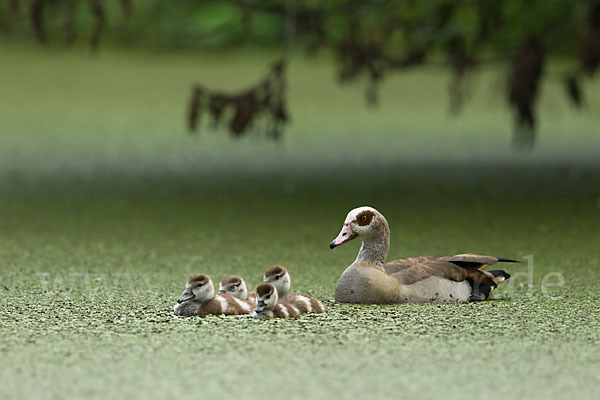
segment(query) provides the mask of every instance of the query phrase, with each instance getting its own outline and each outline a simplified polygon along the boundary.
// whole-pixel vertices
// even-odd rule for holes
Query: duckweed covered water
[[[14,65],[28,65],[20,76],[34,81],[58,66],[69,66],[73,80],[89,68],[96,68],[97,102],[89,109],[72,94],[83,90],[62,75],[64,103],[56,102],[51,92],[0,73],[4,88],[15,97],[0,110],[10,134],[3,135],[0,199],[0,398],[262,398],[269,396],[296,398],[528,398],[595,398],[600,386],[600,284],[597,273],[600,267],[600,169],[595,159],[567,151],[556,160],[551,156],[561,139],[551,138],[530,156],[512,155],[476,141],[478,155],[463,161],[447,153],[464,145],[436,146],[434,159],[377,157],[377,149],[396,147],[400,155],[428,146],[426,138],[408,135],[405,141],[355,132],[356,120],[330,120],[297,94],[295,135],[282,147],[263,148],[256,142],[233,143],[210,136],[188,137],[175,122],[181,117],[183,78],[176,78],[177,90],[168,90],[174,76],[118,58],[98,61],[54,57],[53,53],[44,55],[41,64],[26,64],[29,54],[13,54]],[[494,301],[476,304],[367,306],[333,304],[335,281],[357,253],[359,244],[353,241],[332,251],[328,247],[349,209],[364,204],[375,206],[389,219],[392,233],[390,259],[418,255],[439,255],[476,252],[520,259],[524,264],[502,266],[514,276],[494,293]],[[266,266],[277,263],[289,268],[295,290],[323,298],[329,312],[290,320],[259,321],[244,317],[178,318],[171,310],[190,273],[206,273],[216,281],[227,274],[242,274],[254,288]],[[141,100],[134,90],[111,99],[101,88],[107,81],[138,89],[154,78],[162,95]],[[389,98],[377,116],[363,110],[362,104],[331,102],[334,115],[346,106],[372,124],[380,117],[385,131],[395,112]],[[37,115],[19,118],[21,93],[39,93]],[[322,132],[334,131],[332,141],[311,131],[306,139],[298,133],[316,128],[304,119],[313,113],[323,124]],[[189,60],[172,60],[184,76],[194,69]],[[460,142],[460,124],[479,126],[478,118],[447,128]],[[356,153],[351,138],[368,145]],[[297,72],[322,77],[321,69]],[[557,115],[559,126],[572,117]],[[593,123],[579,128],[588,136]],[[245,165],[256,156],[262,161]],[[348,128],[351,136],[338,134]]]

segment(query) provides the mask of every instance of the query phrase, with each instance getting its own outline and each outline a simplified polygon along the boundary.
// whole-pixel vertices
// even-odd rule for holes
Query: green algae
[[[74,56],[65,60],[48,53],[40,64],[27,64],[22,77],[34,80],[45,70],[68,64],[79,84],[88,66],[100,77],[139,89],[146,80],[155,79],[158,89],[142,102],[134,90],[112,98],[103,80],[89,85],[97,90],[90,108],[66,95],[86,93],[79,86],[67,87],[61,103],[40,88],[35,119],[18,105],[28,99],[27,82],[1,73],[2,87],[15,96],[0,111],[11,132],[1,138],[0,239],[0,398],[262,398],[269,396],[312,399],[361,398],[594,398],[600,386],[600,294],[598,237],[600,230],[599,164],[570,148],[554,162],[552,154],[562,139],[552,136],[527,158],[496,150],[499,134],[490,139],[496,146],[475,141],[480,159],[461,153],[461,123],[477,131],[486,115],[447,127],[450,133],[433,131],[435,141],[454,134],[459,143],[436,147],[431,158],[374,158],[379,147],[403,155],[430,146],[418,134],[419,117],[405,123],[416,132],[390,142],[390,125],[397,107],[388,99],[374,117],[339,88],[330,87],[326,95],[333,111],[310,107],[307,92],[296,96],[297,123],[285,151],[245,142],[230,145],[206,135],[191,139],[181,129],[173,134],[182,112],[180,99],[198,59],[173,61],[182,75],[161,74],[150,66],[108,57],[98,65]],[[332,300],[337,278],[354,258],[359,244],[351,242],[332,251],[327,248],[350,208],[370,203],[387,216],[392,232],[390,259],[418,255],[437,255],[476,252],[520,259],[524,264],[502,266],[514,276],[495,291],[493,302],[455,305],[337,305]],[[232,273],[243,275],[251,287],[257,284],[265,267],[277,263],[286,266],[292,275],[294,289],[322,298],[328,313],[291,320],[257,321],[247,317],[178,318],[171,312],[189,274],[203,272],[215,280]],[[383,137],[366,139],[355,127],[364,120],[373,125],[378,118]],[[296,74],[315,76],[319,85],[331,78],[320,69],[304,68]],[[52,124],[56,112],[71,107],[78,111],[61,124]],[[369,143],[362,155],[353,154],[352,138]],[[35,59],[31,54],[14,54],[5,65]],[[320,124],[334,136],[330,142],[312,131]],[[571,124],[588,135],[596,125]],[[560,115],[557,130],[574,119]],[[345,158],[320,158],[327,153],[342,152]],[[591,149],[598,136],[584,136]],[[417,98],[397,100],[407,107]],[[355,155],[355,165],[346,165],[348,155]],[[71,144],[67,159],[61,147]],[[60,74],[57,83],[70,79]]]

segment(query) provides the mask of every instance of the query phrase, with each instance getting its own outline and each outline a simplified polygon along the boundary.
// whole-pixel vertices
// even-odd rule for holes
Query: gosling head
[[[228,294],[243,300],[246,300],[248,296],[248,292],[246,284],[243,278],[236,276],[226,276],[219,284],[219,293]]]
[[[387,221],[383,215],[375,209],[367,206],[352,209],[348,214],[345,220],[341,231],[337,237],[330,243],[330,248],[333,249],[357,237],[365,241],[369,241],[383,234],[389,235],[389,229]]]
[[[264,283],[257,286],[256,291],[257,295],[256,300],[256,305],[255,312],[258,313],[271,310],[274,308],[278,301],[278,295],[275,286],[269,283]]]
[[[291,283],[291,279],[286,269],[281,266],[276,265],[270,267],[265,270],[263,278],[263,283],[270,283],[275,286],[279,297],[282,298],[286,296],[290,289]]]
[[[187,279],[186,288],[181,296],[177,300],[178,303],[182,303],[188,301],[192,301],[205,302],[212,299],[215,293],[213,282],[208,276],[201,274],[196,274]]]

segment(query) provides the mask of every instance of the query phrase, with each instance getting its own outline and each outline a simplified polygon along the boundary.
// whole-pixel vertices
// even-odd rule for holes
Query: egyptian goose
[[[382,214],[372,207],[360,207],[350,211],[345,220],[340,234],[329,244],[332,249],[355,238],[362,239],[362,245],[355,261],[343,273],[338,282],[335,293],[335,302],[346,303],[381,304],[406,303],[435,303],[481,301],[489,299],[494,288],[501,282],[509,278],[509,274],[501,270],[485,271],[481,269],[499,262],[519,262],[510,259],[470,254],[464,254],[446,257],[418,257],[403,259],[385,263],[390,243],[390,233],[388,223]]]
[[[278,294],[275,286],[269,283],[262,283],[256,289],[256,306],[254,312],[252,313],[252,317],[261,319],[266,318],[297,318],[304,312],[290,303],[279,301]]]
[[[287,270],[281,266],[275,265],[266,269],[263,276],[263,283],[270,283],[276,288],[279,298],[283,301],[294,305],[303,312],[316,313],[321,313],[325,312],[325,306],[317,299],[308,295],[293,293],[289,292],[291,285],[291,279]]]
[[[174,308],[175,315],[186,316],[190,316],[194,315],[205,316],[209,314],[219,315],[220,314],[231,315],[250,314],[254,308],[254,304],[247,300],[242,300],[227,294],[215,294],[214,284],[208,276],[201,274],[197,274],[191,276],[187,281],[185,290],[181,296],[177,299],[178,304]]]
[[[244,300],[250,300],[254,305],[256,297],[256,291],[248,292],[246,283],[244,279],[239,276],[232,276],[234,275],[223,278],[219,284],[219,293],[231,295],[239,299]]]

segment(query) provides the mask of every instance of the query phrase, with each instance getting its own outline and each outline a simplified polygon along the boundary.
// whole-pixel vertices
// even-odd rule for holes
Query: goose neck
[[[384,233],[373,238],[363,240],[359,253],[354,263],[371,264],[369,265],[383,266],[389,250],[389,233],[385,232]]]

